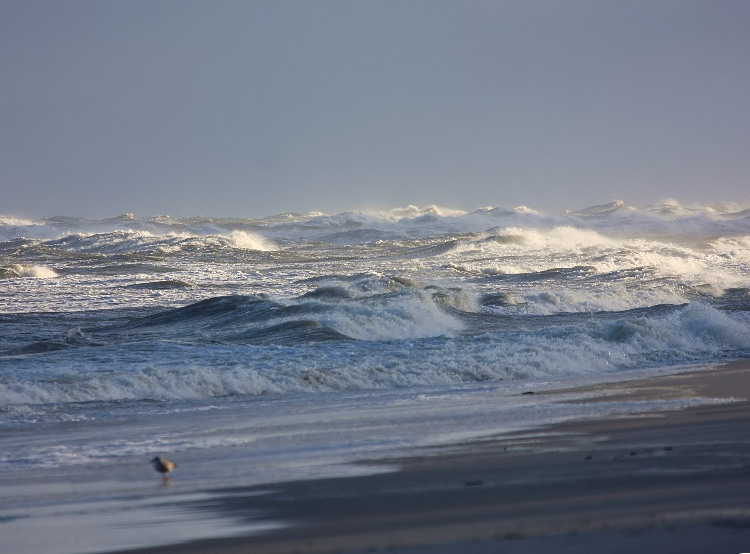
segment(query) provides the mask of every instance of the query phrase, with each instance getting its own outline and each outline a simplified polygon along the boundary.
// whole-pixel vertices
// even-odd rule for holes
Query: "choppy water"
[[[687,208],[674,203],[638,209],[615,203],[552,217],[526,209],[483,209],[468,213],[454,210],[409,208],[374,214],[286,214],[258,220],[124,216],[96,221],[59,217],[34,222],[0,216],[0,482],[15,485],[8,514],[0,513],[0,535],[11,521],[41,521],[37,507],[49,500],[31,484],[98,483],[94,493],[59,493],[68,501],[147,487],[142,461],[155,454],[169,454],[190,461],[180,470],[191,490],[206,485],[264,483],[275,479],[342,472],[337,463],[421,444],[447,442],[571,416],[564,407],[517,396],[518,389],[545,384],[619,379],[624,373],[750,357],[750,211],[733,207]],[[215,458],[236,460],[215,472]],[[112,471],[118,476],[116,487],[103,484]]]

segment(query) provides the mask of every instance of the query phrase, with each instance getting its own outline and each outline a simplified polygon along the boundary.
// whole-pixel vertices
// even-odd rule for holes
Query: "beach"
[[[412,554],[750,552],[750,188],[748,73],[750,2],[463,1],[90,1],[0,1],[0,121],[0,466],[0,554],[369,553]]]
[[[220,552],[226,553],[423,552],[634,552],[741,552],[750,550],[750,403],[750,363],[741,360],[712,369],[646,378],[593,387],[599,396],[588,397],[584,402],[707,397],[717,402],[683,409],[571,421],[463,444],[423,449],[410,457],[376,462],[397,470],[365,476],[280,483],[271,487],[237,489],[208,508],[223,516],[240,517],[246,512],[285,522],[284,526],[266,533],[128,551],[133,553]],[[566,391],[549,391],[538,394],[558,394]]]
[[[552,215],[522,208],[485,207],[471,211],[415,206],[375,212],[278,214],[258,219],[124,215],[95,220],[63,215],[36,221],[6,217],[0,227],[0,553],[93,554],[144,549],[154,552],[360,552],[364,551],[489,552],[628,548],[665,551],[670,540],[699,552],[721,540],[744,542],[748,378],[744,374],[750,354],[750,214],[735,207],[632,206],[618,202]],[[177,463],[166,484],[149,461],[157,457]],[[728,552],[750,551],[733,543]]]

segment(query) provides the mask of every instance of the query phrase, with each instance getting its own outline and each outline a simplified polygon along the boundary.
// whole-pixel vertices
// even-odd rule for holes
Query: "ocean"
[[[434,207],[365,212],[284,214],[259,219],[122,215],[108,219],[53,217],[34,221],[0,215],[0,550],[4,552],[70,553],[100,552],[257,531],[284,524],[248,514],[240,520],[216,516],[211,500],[243,486],[394,470],[380,461],[428,447],[472,441],[570,419],[684,407],[686,400],[586,403],[577,391],[548,396],[532,393],[705,367],[750,356],[750,211],[730,204],[688,207],[672,201],[639,209],[619,202],[549,216],[528,208],[483,208],[471,212]],[[148,462],[157,454],[178,462],[166,487]]]

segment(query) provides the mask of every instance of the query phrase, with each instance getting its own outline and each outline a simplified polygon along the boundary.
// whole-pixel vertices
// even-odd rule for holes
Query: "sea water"
[[[618,202],[550,217],[527,208],[486,208],[468,212],[433,207],[336,214],[283,214],[261,219],[139,217],[129,214],[101,221],[59,216],[31,222],[6,215],[0,222],[0,551],[96,552],[265,529],[285,522],[228,521],[194,506],[212,505],[203,492],[278,482],[394,469],[378,461],[423,447],[470,441],[568,419],[678,407],[715,400],[578,403],[581,394],[527,395],[522,392],[568,388],[750,357],[750,211],[735,206],[687,207],[671,202],[639,209]],[[166,488],[147,462],[157,454],[177,461],[179,467]]]

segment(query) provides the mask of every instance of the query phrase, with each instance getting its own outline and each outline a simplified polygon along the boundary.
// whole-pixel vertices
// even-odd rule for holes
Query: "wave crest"
[[[466,291],[456,288],[446,288],[430,285],[422,287],[403,279],[365,275],[356,277],[329,278],[313,290],[295,299],[280,301],[265,295],[215,297],[140,319],[112,332],[126,336],[148,333],[179,336],[181,340],[196,339],[230,343],[267,344],[295,344],[315,341],[338,340],[386,341],[451,335],[463,329],[463,324],[454,312],[476,311],[476,302]]]
[[[14,264],[0,269],[0,278],[21,278],[26,277],[42,279],[48,279],[57,277],[58,275],[54,270],[45,266],[32,265]]]

